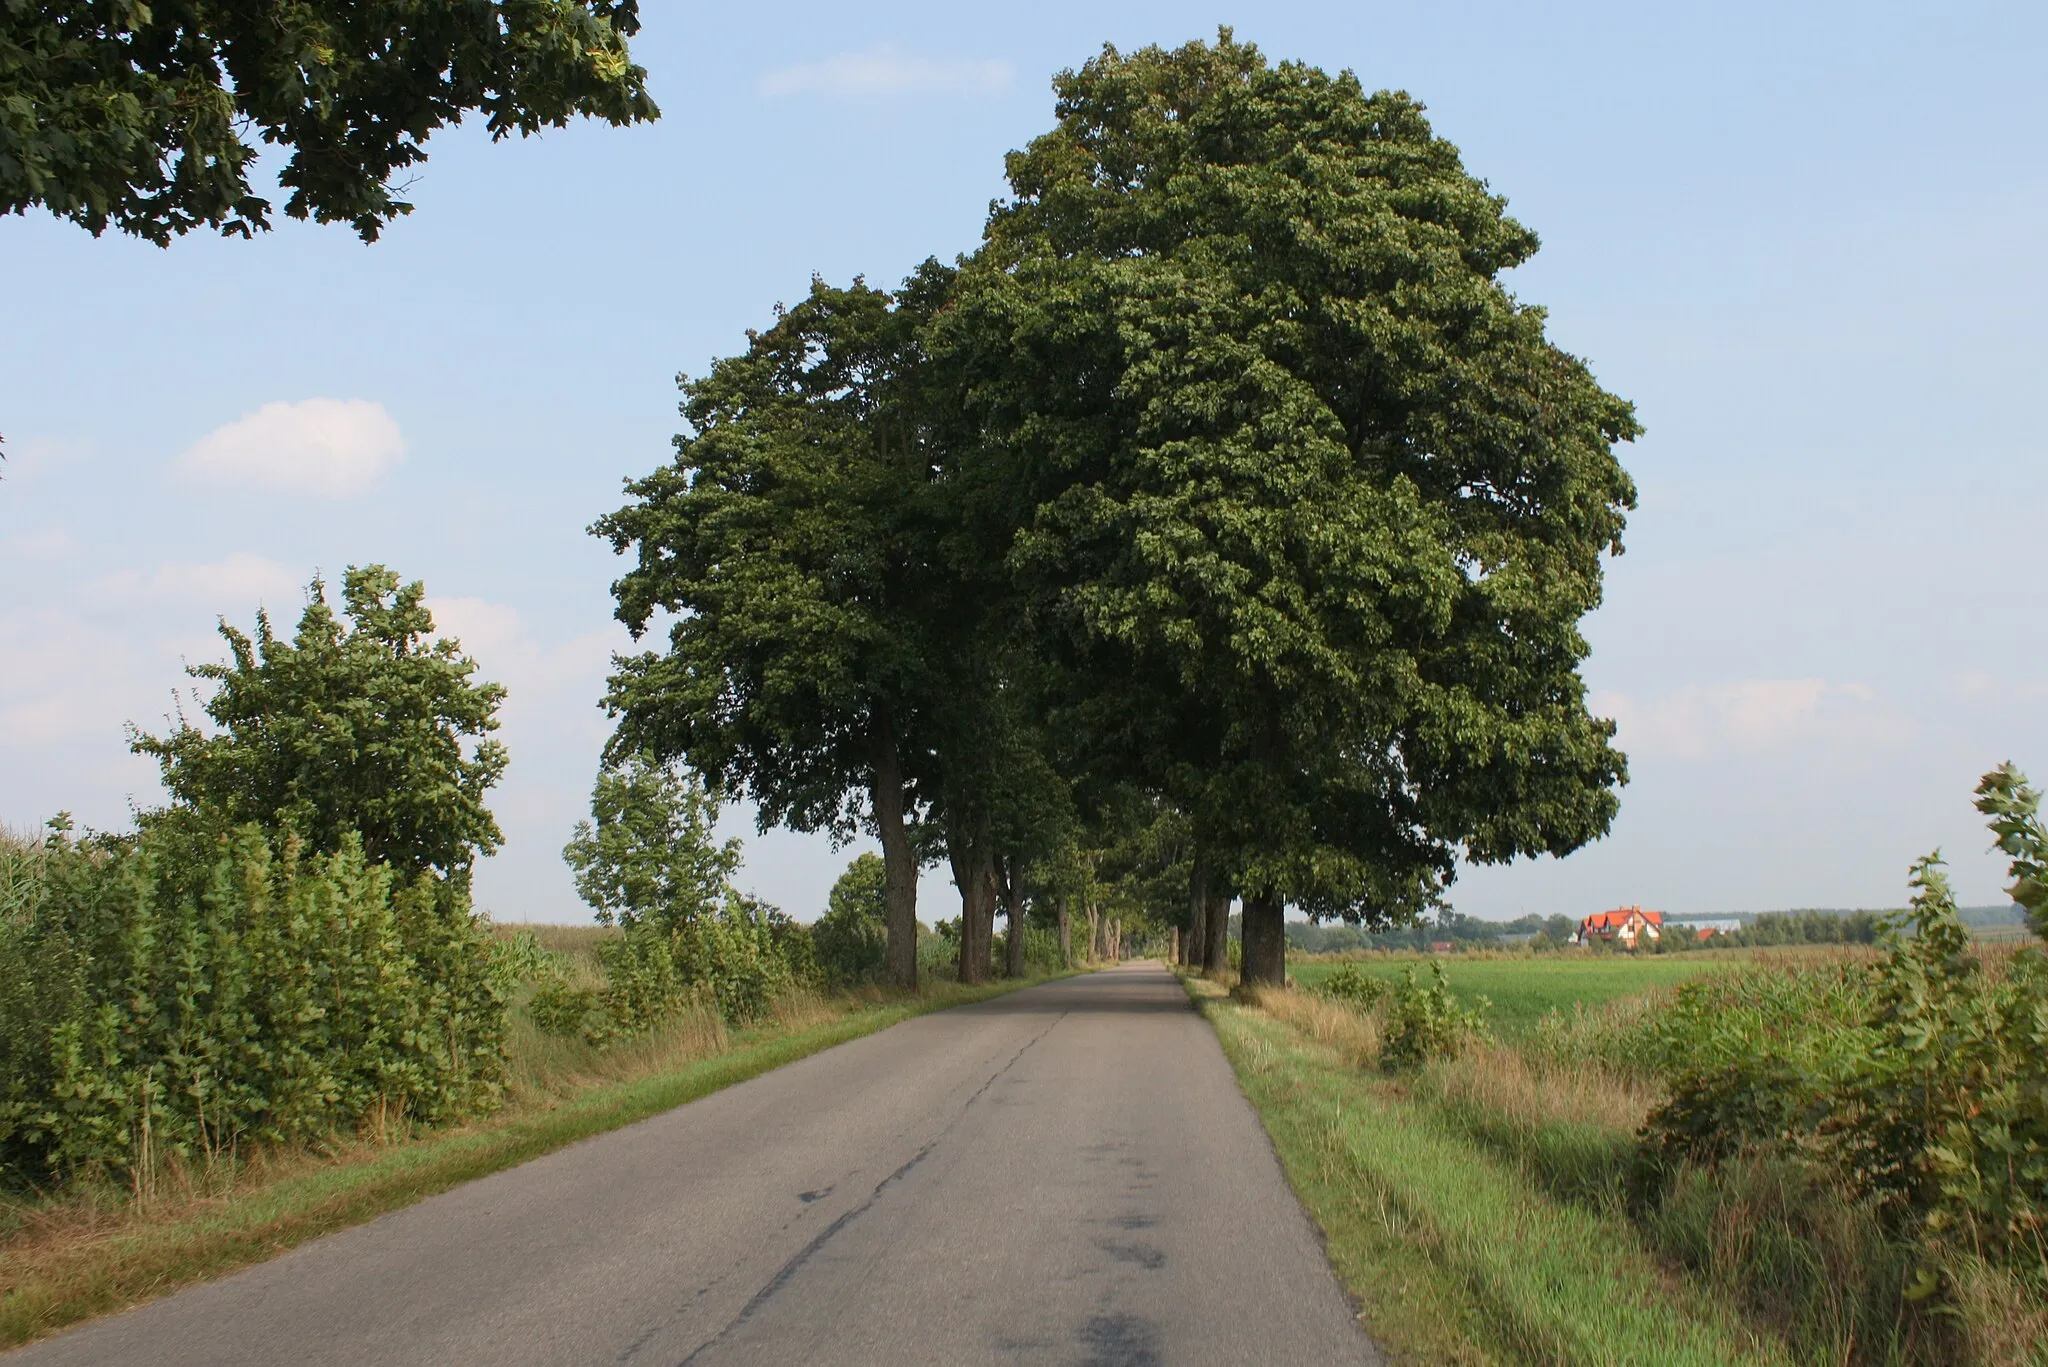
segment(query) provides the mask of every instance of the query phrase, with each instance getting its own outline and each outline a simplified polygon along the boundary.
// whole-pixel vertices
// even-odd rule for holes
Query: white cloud
[[[1817,741],[1864,745],[1895,729],[1895,719],[1878,705],[1876,691],[1861,683],[1832,684],[1817,678],[1777,680],[1751,680],[1718,685],[1692,685],[1665,696],[1640,702],[1620,693],[1597,693],[1589,700],[1594,711],[1617,721],[1619,744],[1632,754],[1699,760],[1727,750],[1751,751]]]
[[[77,541],[66,526],[56,524],[35,531],[9,538],[2,548],[11,556],[23,560],[40,562],[64,559],[76,549]]]
[[[208,434],[179,457],[179,467],[186,473],[222,482],[249,482],[260,486],[337,498],[363,492],[404,455],[405,444],[397,423],[379,403],[358,399],[311,398],[297,402],[273,402]]]
[[[172,562],[147,572],[123,571],[104,577],[97,586],[101,600],[136,599],[152,602],[192,603],[203,606],[213,613],[232,615],[245,608],[256,606],[294,606],[300,601],[308,574],[304,576],[281,563],[253,553],[238,552],[220,561],[203,563]]]
[[[522,616],[513,608],[476,597],[432,597],[427,602],[439,636],[458,640],[463,653],[478,662],[480,678],[505,684],[510,691],[507,716],[536,699],[587,700],[594,718],[613,652],[626,644],[623,629],[610,625],[547,645],[537,640]]]
[[[118,738],[125,708],[143,695],[136,686],[138,650],[122,633],[94,625],[70,613],[46,608],[0,616],[0,655],[8,664],[0,673],[0,755],[47,746],[85,734]],[[0,772],[8,768],[11,760],[0,757]]]
[[[270,603],[299,598],[306,586],[302,576],[284,564],[244,551],[219,562],[166,564],[153,571],[146,582],[147,592],[160,598],[211,603],[234,604],[252,601]]]
[[[1944,681],[1949,692],[1965,704],[1993,707],[2035,703],[2048,696],[2048,685],[2037,681],[2016,681],[1998,673],[1981,669],[1967,669],[1950,674]]]
[[[8,438],[0,446],[0,455],[6,458],[0,464],[0,478],[10,482],[32,481],[56,467],[88,458],[92,452],[89,444],[83,439],[30,435]]]
[[[995,95],[1008,91],[1014,82],[1013,68],[1006,61],[922,56],[907,53],[891,42],[860,51],[838,53],[816,62],[793,65],[768,73],[759,82],[760,93],[770,96],[809,94],[855,96],[924,93]]]
[[[475,597],[433,597],[426,604],[433,617],[437,635],[458,640],[465,653],[473,657],[518,652],[523,657],[535,649],[520,614],[514,608]]]

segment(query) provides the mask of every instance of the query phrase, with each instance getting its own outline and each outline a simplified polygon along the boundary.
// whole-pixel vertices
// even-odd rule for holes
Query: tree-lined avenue
[[[1143,963],[1063,981],[905,1023],[327,1239],[220,1282],[202,1286],[2,1358],[11,1367],[148,1361],[163,1367],[249,1367],[266,1363],[523,1367],[616,1362],[655,1367],[737,1364],[1189,1364],[1378,1363],[1211,1032],[1167,973]]]

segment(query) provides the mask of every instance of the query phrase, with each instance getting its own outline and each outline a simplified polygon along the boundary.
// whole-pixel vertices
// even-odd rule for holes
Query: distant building
[[[1623,948],[1634,949],[1642,942],[1658,940],[1661,936],[1664,918],[1661,912],[1644,910],[1640,904],[1593,914],[1583,919],[1572,941],[1579,944],[1616,944]]]

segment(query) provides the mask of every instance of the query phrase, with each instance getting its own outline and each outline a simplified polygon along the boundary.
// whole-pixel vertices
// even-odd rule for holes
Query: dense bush
[[[1054,973],[1064,967],[1060,954],[1056,930],[1029,925],[1028,920],[1022,932],[1025,937],[1025,965],[1027,973]],[[1007,940],[1008,930],[995,939],[995,957],[998,964],[1007,962]],[[1127,955],[1132,947],[1126,946]]]
[[[325,585],[315,579],[293,638],[278,638],[267,615],[259,613],[253,638],[221,622],[231,661],[190,666],[189,675],[215,685],[204,706],[211,730],[184,721],[162,738],[131,732],[132,748],[159,761],[172,815],[225,830],[249,823],[297,834],[312,852],[331,855],[353,836],[373,863],[387,863],[403,873],[431,869],[449,877],[467,870],[477,854],[495,851],[502,836],[483,799],[505,770],[507,752],[493,739],[504,688],[474,679],[477,667],[451,638],[436,636],[423,584],[374,565],[346,570],[340,615],[327,603]]]
[[[469,908],[469,868],[500,837],[482,798],[504,769],[505,753],[491,738],[503,689],[474,679],[475,664],[434,631],[421,586],[373,565],[348,569],[339,616],[316,579],[294,638],[283,641],[260,614],[253,638],[221,624],[231,660],[188,671],[215,686],[203,704],[210,730],[183,722],[164,738],[131,734],[133,748],[158,760],[171,805],[142,814],[136,836],[74,839],[61,819],[41,844],[0,847],[0,1161],[16,1181],[101,1171],[148,1192],[162,1166],[228,1162],[245,1145],[296,1142],[360,1126],[459,1119],[492,1105],[502,1090],[507,958]]]
[[[2024,948],[2002,964],[1987,963],[1970,942],[1936,856],[1915,865],[1913,907],[1885,934],[1886,956],[1874,965],[1814,968],[1691,982],[1681,989],[1658,1037],[1671,1098],[1651,1115],[1642,1135],[1647,1174],[1664,1181],[1686,1160],[1712,1165],[1740,1154],[1780,1154],[1806,1161],[1877,1205],[1892,1229],[1928,1252],[1914,1294],[1933,1293],[1942,1251],[1988,1256],[2048,1289],[2048,959],[2039,947]],[[2010,765],[1985,776],[1977,803],[2012,861],[2014,896],[2040,931],[2048,909],[2048,836],[2038,819],[2039,796]]]
[[[147,827],[139,837],[73,840],[60,820],[40,847],[0,847],[0,1159],[16,1181],[90,1172],[110,1173],[146,1193],[166,1163],[214,1165],[249,1144],[299,1141],[368,1124],[446,1120],[475,1113],[496,1101],[503,1078],[504,983],[497,954],[460,885],[428,872],[401,879],[388,866],[367,862],[359,840],[345,835],[333,854],[310,854],[296,837],[275,845],[259,827],[245,826],[219,838],[195,869],[192,845],[174,825]]]
[[[1646,1152],[1664,1167],[1688,1160],[1711,1163],[1746,1149],[1773,1146],[1816,1130],[1839,1087],[1867,1057],[1871,1038],[1865,1024],[1874,1002],[1871,968],[1833,963],[1817,967],[1769,967],[1699,977],[1682,984],[1657,1017],[1648,1050],[1669,1093],[1646,1126]]]

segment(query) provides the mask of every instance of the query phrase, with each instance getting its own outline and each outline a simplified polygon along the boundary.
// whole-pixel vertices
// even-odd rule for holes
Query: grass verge
[[[274,1162],[237,1191],[150,1210],[64,1208],[13,1211],[16,1228],[0,1247],[0,1348],[17,1346],[94,1316],[130,1307],[195,1282],[232,1272],[286,1250],[572,1143],[653,1116],[732,1084],[916,1016],[1049,981],[1041,977],[973,987],[933,983],[921,997],[865,1001],[825,1020],[810,1018],[740,1036],[722,1052],[649,1075],[599,1083],[577,1094],[515,1104],[487,1120],[390,1144],[343,1143],[325,1155],[302,1155]]]
[[[1672,1272],[1619,1215],[1536,1191],[1519,1165],[1446,1121],[1410,1084],[1365,1073],[1343,1039],[1319,1038],[1313,1022],[1290,1023],[1246,1002],[1224,999],[1212,984],[1190,983],[1248,1097],[1263,1119],[1294,1189],[1323,1230],[1337,1275],[1360,1304],[1369,1333],[1400,1361],[1509,1366],[1609,1367],[1654,1362],[1663,1367],[1726,1367],[1730,1364],[1786,1364],[1793,1360],[1784,1344],[1754,1327],[1723,1302]]]

